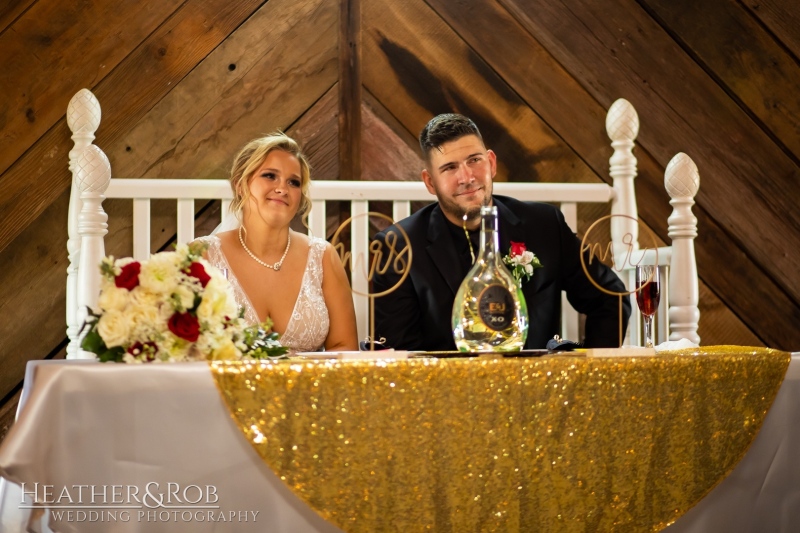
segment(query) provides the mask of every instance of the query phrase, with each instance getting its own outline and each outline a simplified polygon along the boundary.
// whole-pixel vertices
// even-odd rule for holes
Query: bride
[[[273,330],[280,333],[280,343],[294,351],[317,351],[323,348],[329,351],[358,349],[355,315],[349,284],[344,268],[333,247],[323,239],[302,234],[290,229],[290,223],[296,214],[306,215],[312,205],[308,195],[310,179],[309,164],[296,141],[280,132],[248,142],[234,159],[230,180],[234,198],[230,206],[238,222],[237,228],[202,238],[209,246],[206,253],[207,260],[227,274],[238,304],[245,309],[245,320],[251,325],[272,319]]]

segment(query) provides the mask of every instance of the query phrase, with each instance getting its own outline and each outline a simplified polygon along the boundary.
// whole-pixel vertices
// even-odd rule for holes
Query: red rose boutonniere
[[[528,280],[533,276],[534,270],[543,266],[537,257],[532,252],[528,251],[525,244],[517,242],[511,241],[511,246],[510,253],[503,258],[504,262],[508,267],[518,284],[524,280]]]

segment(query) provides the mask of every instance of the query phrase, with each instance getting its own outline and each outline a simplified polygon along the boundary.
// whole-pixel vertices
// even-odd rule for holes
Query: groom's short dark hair
[[[476,135],[482,141],[482,137],[476,124],[469,118],[463,115],[452,113],[444,113],[436,116],[429,121],[420,133],[419,142],[423,157],[427,163],[430,159],[429,155],[431,150],[438,149],[444,144],[458,139],[467,135]]]

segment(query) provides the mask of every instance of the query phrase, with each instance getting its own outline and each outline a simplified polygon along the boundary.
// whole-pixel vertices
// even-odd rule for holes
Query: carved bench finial
[[[633,105],[627,100],[620,98],[615,101],[609,109],[606,119],[606,130],[609,137],[612,141],[626,141],[633,142],[638,135],[639,127],[639,117]]]
[[[668,220],[668,234],[672,240],[672,256],[669,279],[670,301],[669,315],[670,321],[670,340],[678,340],[684,338],[699,344],[700,338],[697,332],[700,315],[698,305],[699,296],[697,270],[694,245],[694,240],[697,235],[697,220],[692,213],[691,209],[694,204],[694,198],[699,190],[700,178],[697,167],[690,157],[683,153],[678,153],[670,161],[665,171],[665,187],[671,198],[670,203],[674,209]]]
[[[97,129],[100,123],[101,117],[101,110],[99,102],[92,92],[84,88],[74,95],[68,104],[67,113],[67,122],[70,129],[73,133],[94,133]]]
[[[66,116],[68,125],[73,134],[74,145],[69,154],[69,168],[73,176],[71,190],[68,220],[68,240],[67,244],[69,263],[67,270],[67,306],[66,310],[67,326],[67,335],[70,340],[67,350],[67,358],[77,358],[79,349],[77,338],[80,325],[78,321],[78,267],[80,260],[81,239],[78,233],[78,218],[82,206],[77,182],[76,167],[76,161],[83,150],[92,144],[101,119],[101,111],[99,102],[92,92],[87,89],[82,89],[73,96],[69,103]]]
[[[80,240],[80,254],[77,284],[77,320],[78,328],[86,320],[88,308],[96,308],[100,290],[99,264],[104,256],[104,238],[107,232],[107,216],[102,207],[105,192],[111,180],[111,170],[109,160],[101,149],[94,145],[89,145],[82,150],[75,161],[75,171],[74,175],[77,187],[80,192],[81,208],[78,220],[78,232]],[[92,354],[78,350],[74,357],[95,357]]]
[[[630,246],[634,250],[639,250],[637,217],[638,213],[634,189],[634,179],[637,174],[637,158],[633,155],[634,141],[638,135],[639,125],[638,114],[630,102],[622,98],[615,101],[609,109],[606,119],[606,128],[614,152],[609,161],[616,201],[612,205],[612,215],[626,215],[627,217],[611,217],[611,234],[615,261],[627,253]]]

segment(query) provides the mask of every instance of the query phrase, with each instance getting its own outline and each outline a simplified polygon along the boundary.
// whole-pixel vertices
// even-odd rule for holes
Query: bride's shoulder
[[[292,233],[292,239],[297,239],[306,247],[314,249],[324,250],[326,245],[328,244],[326,240],[302,233],[294,231]]]
[[[238,234],[237,230],[228,230],[226,231],[218,232],[218,233],[207,236],[206,239],[215,239],[223,242],[233,240],[238,240]]]
[[[203,253],[203,258],[209,259],[209,252],[212,252],[212,254],[216,251],[220,250],[221,246],[221,233],[217,233],[219,234],[215,234],[199,237],[198,237],[192,241],[192,244],[200,244],[204,245],[205,249]]]

